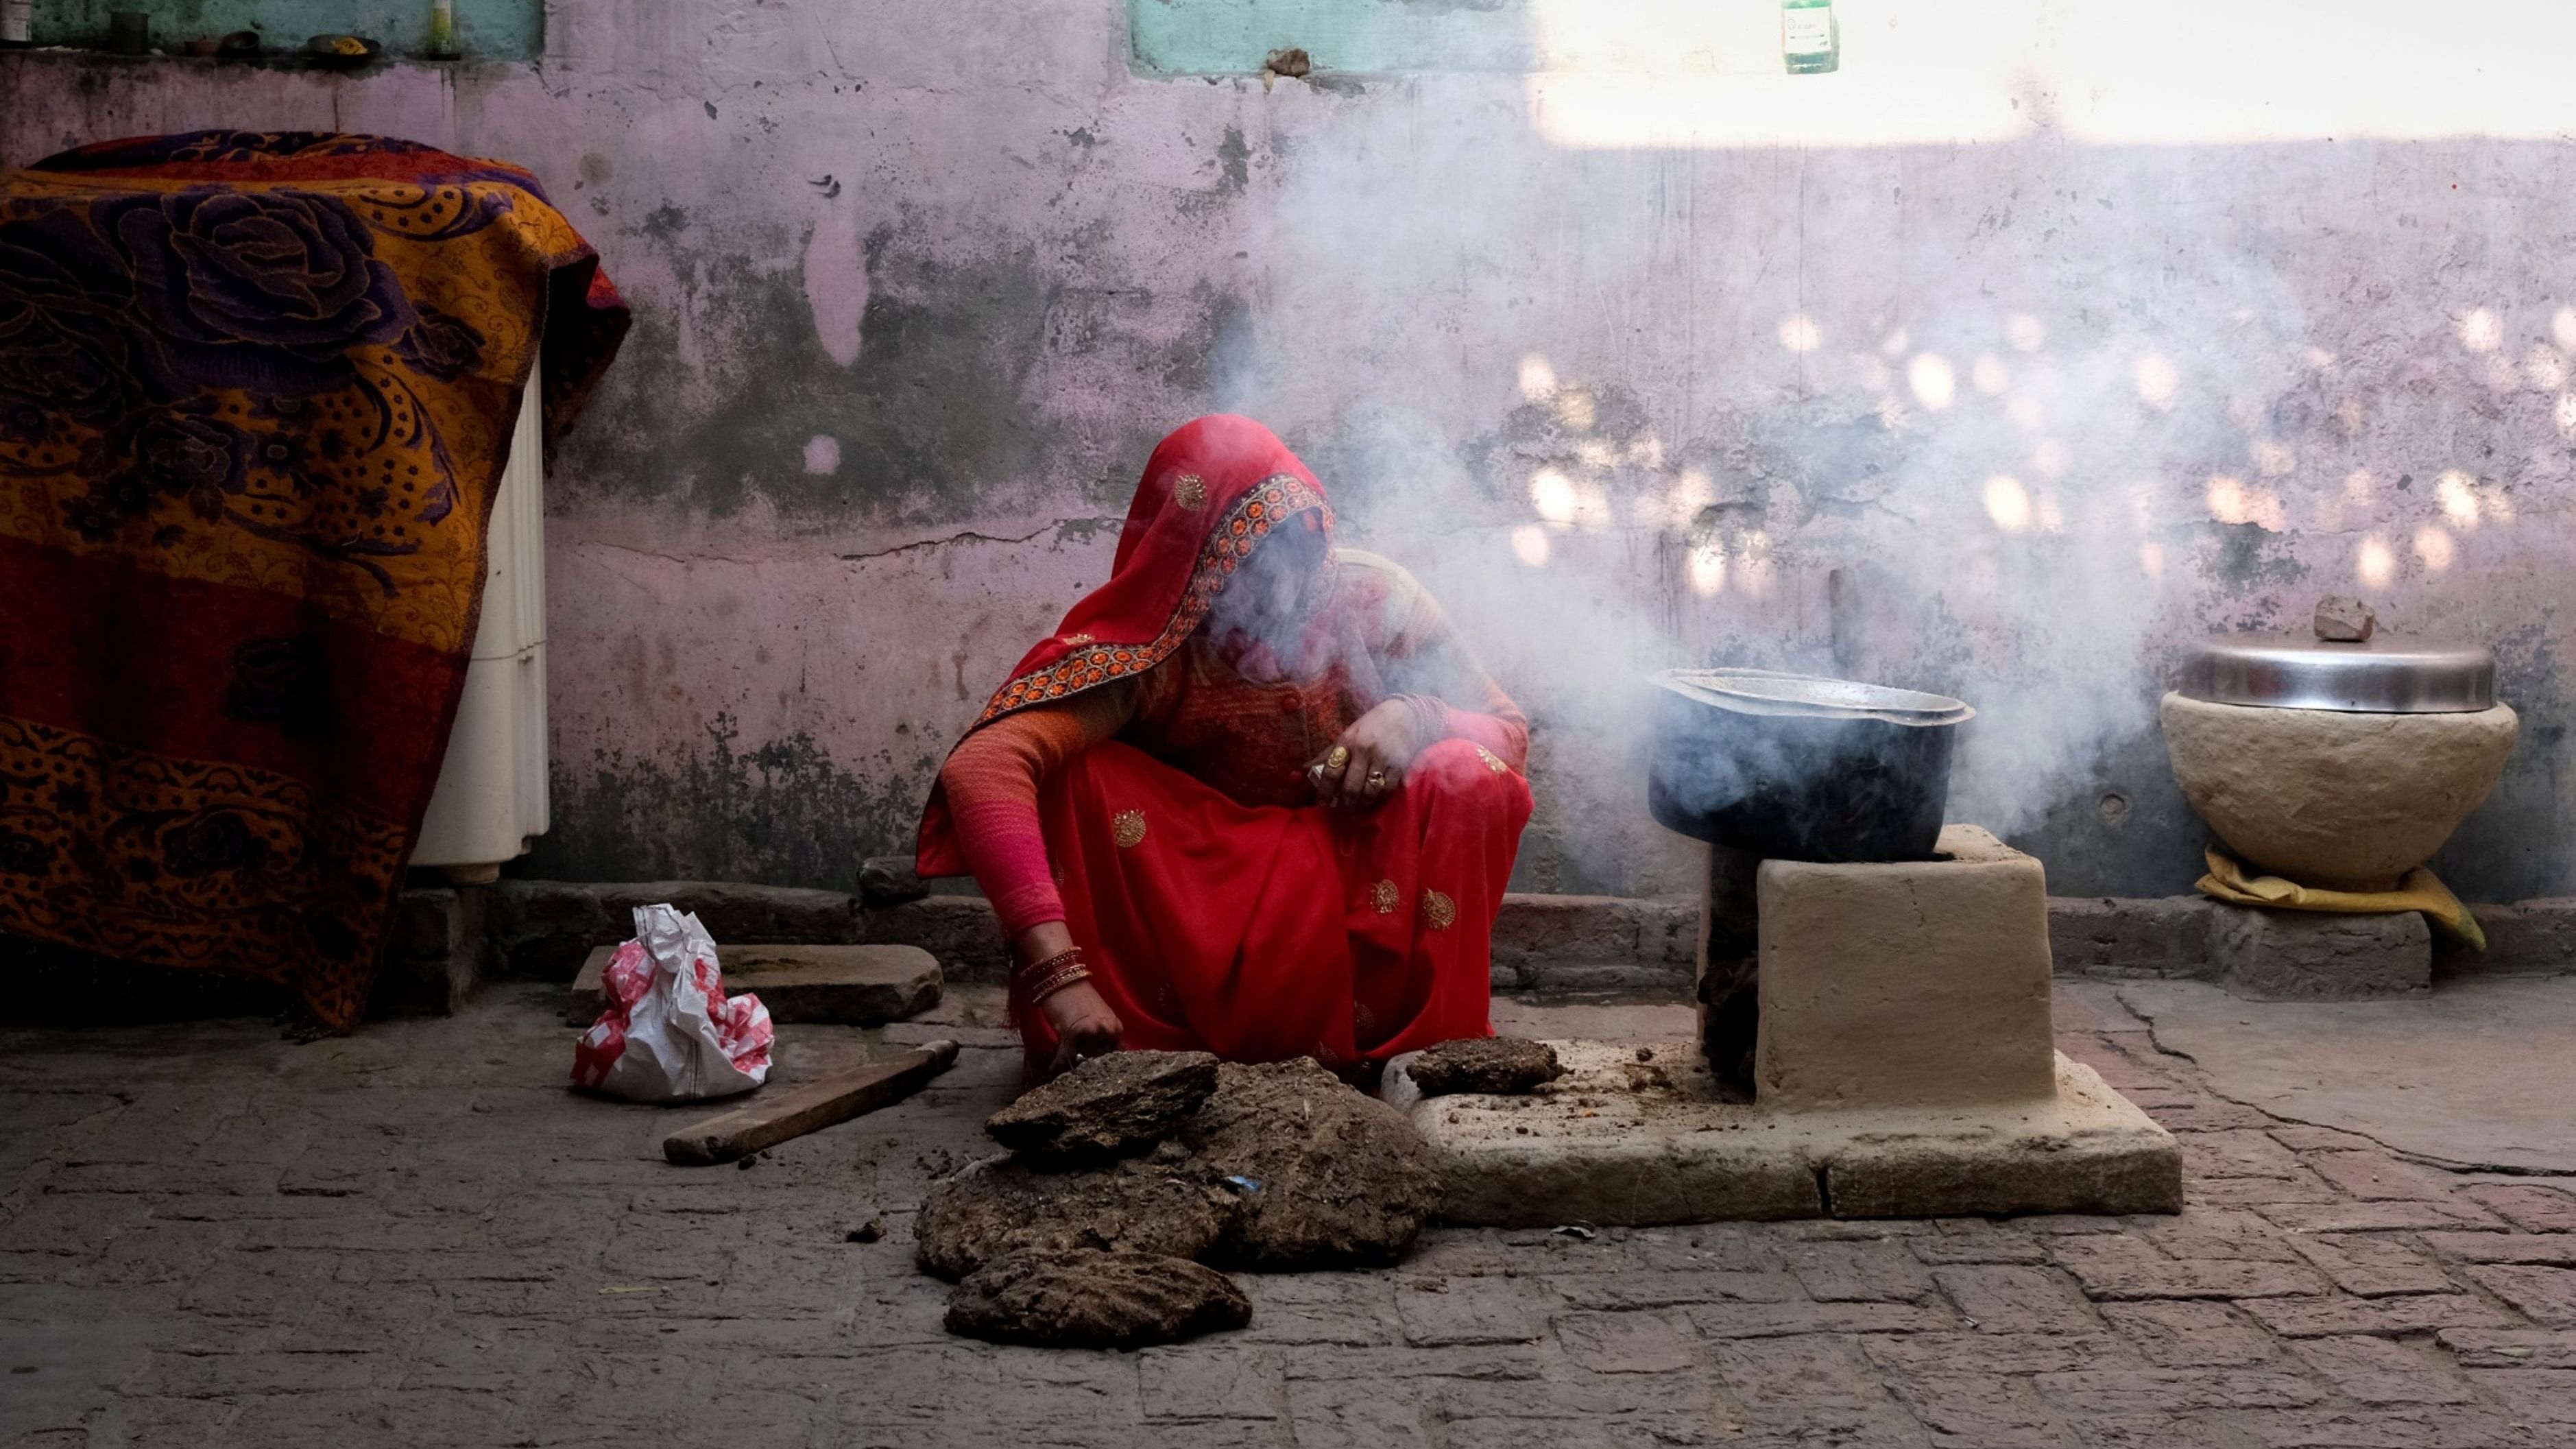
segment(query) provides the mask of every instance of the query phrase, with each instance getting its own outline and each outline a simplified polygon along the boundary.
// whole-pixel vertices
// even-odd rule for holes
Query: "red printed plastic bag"
[[[602,976],[607,1008],[576,1044],[572,1085],[638,1101],[665,1102],[730,1096],[757,1088],[767,1077],[774,1031],[768,1011],[753,994],[724,995],[715,945],[695,915],[660,904],[634,908],[635,938],[621,944]]]

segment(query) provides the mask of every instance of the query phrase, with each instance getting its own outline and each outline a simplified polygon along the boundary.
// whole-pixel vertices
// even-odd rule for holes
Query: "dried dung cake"
[[[1243,1189],[1243,1217],[1237,1232],[1213,1244],[1219,1261],[1270,1271],[1380,1266],[1400,1260],[1439,1201],[1439,1178],[1431,1152],[1410,1124],[1394,1109],[1338,1080],[1309,1059],[1272,1064],[1219,1066],[1218,1088],[1180,1134],[1210,1179],[1235,1179]]]
[[[1188,1258],[1206,1256],[1239,1228],[1244,1211],[1243,1196],[1219,1182],[1176,1146],[1154,1154],[1081,1171],[1045,1171],[1016,1160],[999,1158],[978,1163],[934,1186],[916,1221],[916,1259],[924,1271],[953,1281],[1003,1256],[1019,1251],[1126,1250]]]
[[[986,1121],[987,1131],[1002,1144],[1043,1165],[1065,1165],[1099,1160],[1144,1150],[1167,1138],[1216,1090],[1218,1059],[1205,1052],[1120,1051],[1094,1058],[1030,1091]]]
[[[1213,1331],[1240,1328],[1250,1320],[1250,1304],[1240,1289],[1219,1272],[1183,1259],[1144,1253],[1077,1250],[1013,1254],[987,1265],[962,1281],[950,1296],[944,1323],[951,1333],[993,1341],[1054,1347],[1131,1348],[1179,1341]]]
[[[1452,1040],[1435,1046],[1415,1056],[1405,1070],[1424,1097],[1464,1093],[1515,1094],[1527,1092],[1562,1075],[1563,1069],[1553,1049],[1541,1042],[1509,1037]]]

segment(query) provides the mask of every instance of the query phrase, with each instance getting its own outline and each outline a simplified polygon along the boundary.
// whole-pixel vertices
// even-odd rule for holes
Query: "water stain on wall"
[[[698,376],[670,309],[643,309],[600,410],[572,439],[564,475],[612,496],[683,501],[715,517],[731,516],[757,495],[791,518],[814,523],[944,523],[993,508],[995,486],[1037,477],[1060,441],[1057,428],[1026,391],[1029,374],[1044,352],[1058,286],[1024,255],[947,261],[903,249],[881,228],[864,245],[869,282],[859,333],[866,343],[848,367],[835,360],[817,333],[811,304],[796,270],[762,268],[753,257],[786,249],[714,242],[687,252],[707,374]],[[838,440],[841,466],[825,474],[805,467],[805,444],[820,434]],[[656,234],[677,241],[686,221],[677,218]],[[717,394],[709,404],[693,404],[712,382]]]

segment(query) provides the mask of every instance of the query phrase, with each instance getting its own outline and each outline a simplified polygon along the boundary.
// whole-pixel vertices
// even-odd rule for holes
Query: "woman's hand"
[[[1308,772],[1319,802],[1344,808],[1367,809],[1390,797],[1400,787],[1404,772],[1425,742],[1418,739],[1421,713],[1403,699],[1389,699],[1378,704],[1351,724],[1331,748],[1309,765]]]
[[[1123,1024],[1089,981],[1078,981],[1047,996],[1032,1008],[1048,1022],[1056,1037],[1056,1050],[1044,1074],[1050,1079],[1070,1069],[1079,1057],[1095,1056],[1119,1050],[1123,1037]],[[1015,954],[1024,966],[1047,960],[1074,946],[1069,928],[1060,920],[1033,926],[1014,940]]]
[[[1036,1010],[1046,1019],[1056,1035],[1056,1049],[1046,1073],[1051,1078],[1071,1069],[1081,1059],[1119,1051],[1124,1027],[1104,999],[1087,980],[1061,988],[1037,1003]]]

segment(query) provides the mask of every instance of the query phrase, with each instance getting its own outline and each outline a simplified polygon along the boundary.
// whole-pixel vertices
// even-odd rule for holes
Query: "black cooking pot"
[[[1942,828],[1955,728],[1975,715],[1971,706],[1947,697],[1817,677],[1729,669],[1664,671],[1651,679],[1658,688],[1655,747],[1649,777],[1649,808],[1660,823],[1683,834],[1765,858],[1841,863],[1930,859]]]

